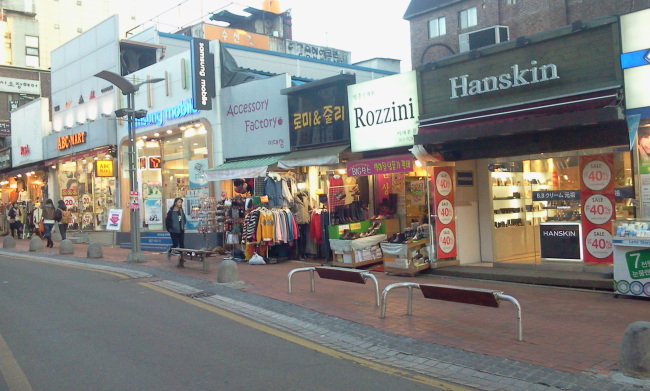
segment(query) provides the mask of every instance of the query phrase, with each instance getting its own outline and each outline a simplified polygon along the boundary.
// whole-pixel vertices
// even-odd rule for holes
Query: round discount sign
[[[612,242],[612,237],[610,232],[604,229],[600,228],[596,228],[588,233],[586,240],[586,247],[589,253],[593,256],[597,258],[602,259],[606,258],[611,255],[613,251]]]
[[[449,228],[443,228],[440,232],[438,236],[438,245],[440,250],[445,253],[451,253],[454,248],[455,243],[455,239],[453,231]]]
[[[604,189],[609,184],[612,177],[610,167],[605,162],[598,160],[594,160],[585,165],[583,169],[582,176],[583,181],[586,187],[592,190],[596,191]]]
[[[609,221],[613,214],[613,206],[609,198],[603,195],[591,195],[585,202],[584,209],[584,213],[587,219],[594,224],[598,225],[603,224]]]
[[[83,194],[81,198],[82,204],[82,210],[86,211],[87,210],[92,210],[92,201],[90,195],[86,194]]]
[[[85,213],[82,217],[82,227],[87,227],[91,225],[93,221],[93,215],[89,213]]]
[[[444,199],[438,203],[436,211],[439,220],[441,224],[445,225],[449,224],[453,220],[454,214],[454,210],[453,206],[449,200]]]
[[[446,196],[450,194],[452,189],[452,181],[450,176],[447,171],[440,171],[436,178],[436,188],[439,194]]]
[[[74,197],[70,196],[64,196],[63,198],[66,208],[71,209],[69,208],[74,208],[76,205],[76,201]]]

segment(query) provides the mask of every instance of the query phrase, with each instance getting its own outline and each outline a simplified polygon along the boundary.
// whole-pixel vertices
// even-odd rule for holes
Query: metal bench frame
[[[380,318],[385,318],[386,312],[386,306],[388,293],[392,290],[398,288],[408,288],[407,303],[407,310],[406,315],[412,315],[412,293],[414,288],[421,290],[425,298],[485,306],[499,308],[500,300],[509,301],[514,305],[516,310],[517,323],[518,341],[523,341],[521,306],[515,298],[504,294],[500,291],[475,288],[469,288],[446,285],[422,284],[406,282],[396,283],[386,286],[382,293]]]
[[[315,292],[315,285],[314,272],[318,272],[320,278],[342,281],[365,284],[367,279],[373,280],[375,292],[375,306],[379,307],[380,302],[379,295],[379,286],[376,277],[371,273],[367,271],[337,267],[330,267],[324,266],[322,267],[307,267],[292,269],[288,274],[288,293],[292,294],[292,278],[295,273],[302,272],[309,272],[310,276],[310,284],[311,292]]]
[[[189,260],[196,260],[202,262],[202,266],[201,273],[209,273],[209,264],[206,258],[214,254],[214,252],[207,250],[202,250],[182,248],[173,248],[170,250],[178,252],[178,258],[179,265],[183,265],[183,264],[187,259],[184,257],[189,257]],[[167,258],[170,259],[172,254],[169,251],[167,254]],[[199,259],[194,259],[196,257]]]

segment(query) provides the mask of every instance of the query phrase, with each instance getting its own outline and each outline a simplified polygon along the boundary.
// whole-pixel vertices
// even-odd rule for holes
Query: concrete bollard
[[[101,244],[96,242],[90,242],[88,246],[87,253],[87,258],[102,258],[103,256],[103,252]]]
[[[33,236],[30,240],[29,246],[29,250],[30,252],[35,251],[39,251],[43,249],[42,239],[41,238],[37,236]]]
[[[629,324],[626,330],[621,344],[620,363],[620,369],[626,376],[642,379],[650,379],[650,322],[638,321]]]
[[[4,237],[3,242],[3,248],[14,248],[16,247],[16,243],[14,237],[10,236],[12,235],[8,235]]]
[[[65,239],[60,242],[59,250],[59,254],[74,254],[74,247],[72,241],[68,239]]]
[[[238,267],[236,262],[232,260],[224,260],[220,263],[217,279],[217,283],[229,283],[238,281]]]

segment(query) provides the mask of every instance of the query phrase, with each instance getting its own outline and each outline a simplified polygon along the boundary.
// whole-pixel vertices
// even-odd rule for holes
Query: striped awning
[[[204,170],[205,177],[209,181],[216,181],[229,180],[243,178],[249,178],[262,177],[266,176],[268,167],[277,164],[278,161],[286,155],[276,155],[274,156],[266,156],[243,160],[227,162],[209,169]]]

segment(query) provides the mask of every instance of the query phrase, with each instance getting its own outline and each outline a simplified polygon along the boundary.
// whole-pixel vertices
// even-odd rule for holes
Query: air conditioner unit
[[[506,26],[500,26],[498,25],[483,29],[474,31],[469,33],[459,34],[459,52],[465,52],[509,40],[509,28]]]

